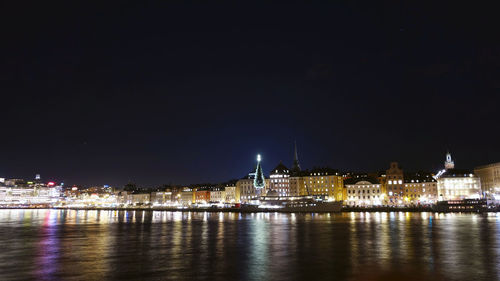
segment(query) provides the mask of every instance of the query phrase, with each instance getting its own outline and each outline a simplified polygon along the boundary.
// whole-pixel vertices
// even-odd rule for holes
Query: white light
[[[260,162],[261,160],[261,156],[259,153],[257,156],[257,161]]]

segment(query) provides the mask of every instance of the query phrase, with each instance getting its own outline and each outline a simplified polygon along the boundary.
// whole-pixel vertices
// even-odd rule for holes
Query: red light
[[[48,182],[48,186],[53,186],[56,184],[53,182]]]

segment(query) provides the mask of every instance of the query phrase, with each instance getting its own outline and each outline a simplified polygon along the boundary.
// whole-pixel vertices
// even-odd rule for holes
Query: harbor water
[[[396,212],[360,212],[323,214],[198,212],[133,211],[66,210],[45,209],[31,210],[13,209],[0,211],[0,280],[500,280],[500,216],[495,213],[481,214],[455,214]]]

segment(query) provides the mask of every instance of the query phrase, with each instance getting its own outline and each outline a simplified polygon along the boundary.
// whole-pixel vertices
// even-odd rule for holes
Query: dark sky
[[[386,169],[391,161],[398,161],[407,170],[436,171],[442,167],[446,150],[450,149],[458,167],[463,168],[500,161],[499,103],[500,99],[500,40],[496,9],[475,3],[459,6],[458,1],[443,3],[360,1],[323,1],[315,6],[279,3],[256,5],[192,4],[181,1],[164,1],[156,5],[140,2],[128,7],[121,3],[79,4],[68,0],[64,7],[41,1],[31,4],[5,1],[0,9],[1,36],[0,79],[1,104],[0,177],[32,178],[38,172],[45,179],[63,180],[68,183],[122,185],[130,180],[148,186],[166,183],[216,182],[242,177],[254,166],[256,153],[263,154],[263,166],[266,173],[281,161],[291,166],[294,139],[298,145],[302,168],[327,165],[341,170],[374,171]]]

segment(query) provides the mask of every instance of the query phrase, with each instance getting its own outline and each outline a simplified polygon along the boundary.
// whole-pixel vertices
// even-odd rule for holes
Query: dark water
[[[0,280],[247,280],[500,280],[500,215],[409,213],[280,214],[199,213],[128,211],[5,210],[0,210]]]

